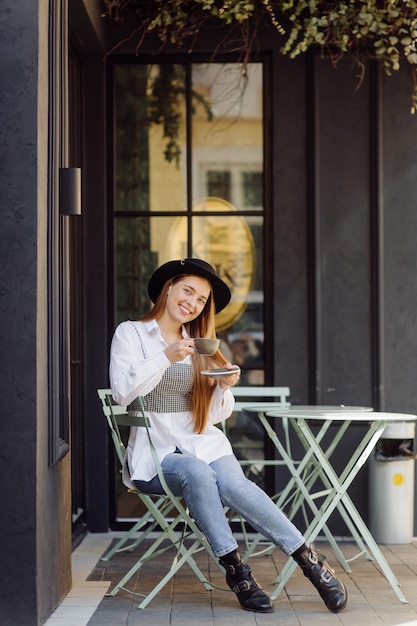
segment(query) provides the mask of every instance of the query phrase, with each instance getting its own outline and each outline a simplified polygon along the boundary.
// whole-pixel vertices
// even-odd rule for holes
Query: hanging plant
[[[104,0],[105,8],[104,14],[114,23],[133,23],[130,36],[137,38],[136,48],[138,52],[147,33],[156,32],[162,44],[187,45],[191,49],[203,26],[216,21],[230,26],[222,45],[222,52],[228,49],[241,53],[243,62],[247,61],[256,39],[257,28],[261,22],[269,21],[278,32],[277,45],[282,53],[292,58],[307,51],[312,46],[319,47],[328,54],[335,65],[342,56],[350,55],[361,69],[362,78],[365,66],[364,62],[368,57],[380,62],[388,75],[398,70],[403,62],[410,64],[413,78],[412,112],[417,111],[417,0],[341,0],[332,2],[317,0]]]
[[[288,16],[291,26],[288,37],[281,51],[292,58],[308,50],[310,46],[318,45],[328,52],[334,64],[345,54],[352,56],[361,70],[362,78],[364,71],[364,59],[370,58],[380,62],[388,75],[400,69],[401,62],[405,61],[411,66],[413,81],[412,104],[411,112],[415,114],[417,107],[417,88],[416,79],[417,57],[417,2],[406,0],[324,2],[319,0],[291,0],[287,2],[279,2],[281,11]]]

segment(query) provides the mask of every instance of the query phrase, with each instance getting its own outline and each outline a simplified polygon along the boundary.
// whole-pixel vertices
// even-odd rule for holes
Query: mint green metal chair
[[[117,405],[112,398],[111,388],[97,390],[98,395],[102,403],[102,410],[109,426],[114,447],[120,467],[120,473],[121,475],[125,456],[125,448],[121,434],[120,427],[131,425],[131,421],[128,415],[126,407]],[[136,521],[128,532],[124,533],[117,543],[100,559],[105,562],[110,560],[114,554],[126,551],[132,551],[159,526],[148,509],[137,521]],[[160,507],[164,504],[167,508],[170,505],[162,495],[156,505]],[[141,533],[136,538],[137,533]]]
[[[153,539],[150,546],[112,590],[106,595],[114,596],[122,589],[143,598],[137,608],[144,609],[149,603],[180,569],[186,563],[208,591],[215,587],[207,578],[197,565],[192,555],[203,550],[207,552],[219,569],[223,572],[205,537],[195,524],[181,498],[174,495],[166,483],[151,436],[151,426],[145,412],[143,401],[140,396],[135,402],[141,407],[140,416],[129,415],[126,409],[115,404],[110,390],[98,390],[119,462],[122,470],[125,465],[125,446],[120,433],[120,426],[145,428],[148,436],[152,456],[162,485],[166,495],[157,494],[153,495],[145,494],[136,489],[127,490],[139,498],[148,512],[136,523],[131,531],[118,542],[116,549],[132,549],[150,535],[146,525],[150,525],[153,531],[159,528],[159,535]],[[127,588],[126,585],[145,563],[172,548],[175,552],[170,568],[151,591],[145,594]],[[131,545],[126,543],[138,529],[141,534]],[[185,539],[191,539],[191,544],[187,549]],[[104,556],[109,558],[116,552],[113,547],[112,554]]]

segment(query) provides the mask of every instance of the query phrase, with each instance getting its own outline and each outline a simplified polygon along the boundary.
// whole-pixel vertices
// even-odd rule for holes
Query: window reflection
[[[144,285],[147,275],[171,254],[182,256],[193,254],[218,265],[222,247],[220,238],[224,238],[222,267],[236,300],[244,298],[249,317],[243,305],[237,318],[229,318],[229,332],[262,333],[263,287],[262,283],[263,175],[262,64],[248,64],[247,75],[242,76],[239,64],[191,64],[191,125],[187,120],[186,66],[173,64],[155,65],[124,64],[115,66],[115,161],[116,183],[115,197],[117,274],[116,278],[117,318],[122,319],[129,313],[142,314],[149,306]],[[250,235],[242,240],[239,227],[225,238],[220,234],[228,231],[228,226],[218,228],[221,213],[226,218],[241,212],[247,213],[245,223]],[[167,234],[176,222],[161,215],[151,224],[150,215],[168,213],[187,216],[181,229],[181,241],[177,241],[178,232],[167,241]],[[209,214],[213,210],[220,215],[217,219],[207,214],[202,224],[188,217],[201,211]],[[167,155],[167,141],[177,143],[179,159]],[[251,288],[239,292],[245,272],[250,272]],[[191,161],[191,180],[187,176],[187,160]],[[229,229],[236,228],[233,219],[229,223]],[[191,145],[191,153],[187,154],[186,145]],[[186,128],[191,129],[190,137],[186,136]],[[216,198],[215,208],[209,198]],[[127,212],[136,219],[129,221]],[[191,187],[191,198],[186,194]]]

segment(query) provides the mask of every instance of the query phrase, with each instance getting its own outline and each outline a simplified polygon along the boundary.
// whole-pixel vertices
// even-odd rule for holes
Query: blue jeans
[[[215,555],[220,557],[237,549],[238,545],[234,538],[223,508],[227,506],[244,518],[251,526],[287,554],[291,554],[304,544],[304,537],[280,510],[265,492],[252,481],[246,478],[238,461],[234,455],[224,456],[209,464],[188,453],[171,453],[164,458],[161,465],[164,476],[168,486],[176,496],[183,496],[192,517],[207,539]],[[159,478],[156,477],[150,481],[134,481],[139,490],[145,493],[164,493]]]

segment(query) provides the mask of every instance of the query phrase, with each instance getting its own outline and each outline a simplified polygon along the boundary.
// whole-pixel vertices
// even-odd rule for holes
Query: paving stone
[[[317,546],[318,551],[326,554],[329,561],[348,587],[349,599],[346,609],[338,614],[329,613],[312,585],[297,568],[286,587],[274,601],[275,611],[269,615],[242,611],[234,594],[228,590],[221,572],[205,552],[196,555],[196,563],[214,585],[221,587],[210,592],[206,590],[189,567],[185,565],[144,610],[137,609],[140,598],[129,592],[122,590],[114,597],[102,597],[92,615],[84,621],[76,621],[81,614],[82,602],[86,602],[88,587],[95,581],[101,581],[103,596],[108,582],[111,590],[150,544],[141,545],[131,553],[118,553],[108,562],[100,561],[100,555],[106,552],[110,543],[107,536],[102,552],[92,552],[92,558],[96,560],[84,585],[77,579],[77,588],[58,609],[54,619],[48,620],[47,626],[159,626],[275,626],[280,625],[291,626],[417,626],[417,540],[405,546],[380,546],[402,587],[402,591],[409,600],[408,604],[400,602],[390,585],[374,563],[362,555],[351,562],[352,573],[348,574],[341,569],[327,543]],[[145,565],[130,581],[129,588],[146,592],[152,589],[169,568],[173,557],[172,551],[167,551]],[[277,549],[270,557],[253,557],[250,561],[253,572],[268,594],[276,590],[274,580],[286,561],[286,556]],[[346,559],[357,555],[357,546],[352,542],[342,540],[341,547]],[[62,616],[69,611],[67,620]],[[100,585],[95,588],[100,594]]]

